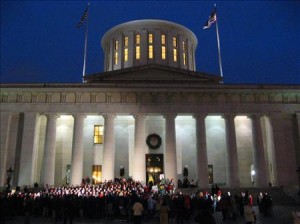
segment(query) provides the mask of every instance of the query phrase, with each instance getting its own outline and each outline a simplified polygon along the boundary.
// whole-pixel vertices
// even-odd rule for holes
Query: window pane
[[[136,44],[139,45],[140,43],[140,35],[138,33],[136,36]]]
[[[177,38],[175,37],[173,37],[173,47],[177,47]]]
[[[166,59],[166,47],[164,46],[162,46],[162,59]]]
[[[103,142],[103,129],[104,129],[102,125],[95,125],[94,128],[94,144],[102,144]]]
[[[149,58],[152,59],[153,57],[153,45],[149,45]]]
[[[177,62],[177,49],[173,49],[173,58],[174,62]]]
[[[162,45],[165,45],[166,43],[165,39],[165,35],[162,35],[161,38]]]
[[[128,48],[125,48],[124,51],[124,60],[125,62],[128,61]]]
[[[140,46],[136,46],[136,59],[140,59]]]
[[[153,43],[153,34],[149,34],[148,36],[148,40],[149,44],[152,43]]]
[[[124,47],[128,47],[128,38],[127,35],[124,39]]]

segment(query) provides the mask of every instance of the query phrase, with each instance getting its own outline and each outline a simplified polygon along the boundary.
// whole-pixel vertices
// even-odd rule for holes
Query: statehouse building
[[[188,170],[188,179],[196,181],[199,188],[206,189],[214,183],[229,187],[266,187],[270,183],[274,186],[296,186],[300,183],[296,171],[300,164],[300,85],[259,85],[223,84],[221,77],[196,71],[195,56],[198,40],[192,31],[181,25],[172,22],[160,20],[137,20],[118,25],[106,32],[102,39],[101,44],[104,51],[104,72],[86,75],[83,83],[33,84],[1,84],[0,106],[1,120],[0,139],[1,161],[0,186],[5,186],[9,174],[14,187],[35,184],[58,186],[65,184],[80,185],[83,177],[90,177],[95,183],[120,177],[130,177],[145,183],[163,178],[173,179],[174,183],[183,178],[183,169]]]

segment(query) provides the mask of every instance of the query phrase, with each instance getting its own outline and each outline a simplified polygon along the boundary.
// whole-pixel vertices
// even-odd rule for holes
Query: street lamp
[[[6,183],[8,188],[10,188],[10,181],[11,181],[14,170],[10,167],[7,171],[7,178],[6,182],[8,183]]]
[[[254,186],[255,180],[254,182],[255,171],[253,168],[251,171],[251,180],[254,188]]]

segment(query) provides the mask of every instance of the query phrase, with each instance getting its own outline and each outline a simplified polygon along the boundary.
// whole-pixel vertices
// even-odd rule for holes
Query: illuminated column
[[[103,114],[104,120],[104,136],[103,151],[103,155],[102,176],[102,181],[109,180],[113,180],[114,178],[115,157],[115,150],[114,129],[114,123],[115,115],[109,114],[105,114],[104,116]]]
[[[253,150],[254,156],[254,172],[255,170],[254,179],[254,183],[256,187],[267,187],[267,183],[268,183],[267,179],[266,170],[266,165],[264,148],[263,141],[262,128],[260,119],[261,115],[251,115],[252,131]]]
[[[201,189],[206,189],[209,187],[208,166],[207,149],[206,138],[206,134],[205,121],[206,115],[204,114],[195,114],[194,117],[196,121],[196,155],[197,177],[198,187]]]
[[[73,115],[74,119],[73,137],[72,146],[72,151],[71,172],[71,185],[77,185],[81,184],[82,179],[83,175],[83,136],[84,120],[86,116],[83,114],[75,114],[77,115]]]
[[[0,112],[1,118],[0,122],[1,120],[0,126],[1,124],[0,135],[0,165],[1,163],[0,168],[1,172],[0,175],[1,179],[0,180],[0,186],[4,186],[5,184],[5,177],[7,177],[6,169],[7,170],[8,169],[7,164],[7,156],[9,144],[9,139],[11,120],[12,114],[8,112]]]
[[[223,116],[223,117],[225,121],[226,134],[227,152],[227,183],[229,187],[239,187],[240,185],[239,177],[238,162],[237,148],[236,141],[235,123],[234,122],[235,115],[231,114],[227,114]]]
[[[176,142],[175,123],[175,119],[177,115],[175,114],[166,114],[165,116],[164,114],[165,122],[165,163],[165,168],[164,173],[165,171],[165,177],[171,180],[172,178],[174,181],[174,183],[177,187],[177,162],[176,157],[177,159],[176,152]]]
[[[46,131],[45,150],[44,154],[43,171],[42,182],[43,184],[47,184],[50,186],[54,186],[55,174],[55,164],[56,144],[56,123],[58,116],[57,114],[47,114],[47,124]]]
[[[135,122],[135,135],[134,133],[135,138],[134,143],[135,141],[134,150],[134,160],[133,166],[134,168],[133,173],[133,177],[135,180],[142,181],[146,182],[145,153],[146,147],[145,138],[146,140],[145,127],[145,115],[141,114],[136,114],[135,116],[134,114]]]
[[[34,182],[35,163],[36,157],[36,153],[37,143],[36,145],[37,137],[37,133],[36,135],[38,124],[38,114],[34,112],[25,112],[24,115],[23,133],[22,140],[21,152],[20,161],[20,168],[18,184],[19,186],[26,185],[32,185]]]

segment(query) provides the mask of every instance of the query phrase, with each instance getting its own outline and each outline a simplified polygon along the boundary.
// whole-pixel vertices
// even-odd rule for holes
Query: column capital
[[[72,114],[73,118],[86,118],[86,115],[83,113],[75,113],[77,114]]]
[[[177,117],[177,113],[164,113],[163,116],[164,119],[175,119]]]
[[[248,117],[248,118],[252,120],[261,118],[261,117],[265,115],[266,114],[258,113],[253,113],[246,116]]]
[[[203,113],[195,113],[192,115],[194,119],[199,120],[197,119],[202,120],[202,119],[205,120],[205,119],[208,115],[209,114]]]
[[[225,113],[227,114],[223,114],[222,117],[223,119],[228,120],[233,119],[234,121],[234,119],[237,115],[234,113]]]
[[[55,118],[55,119],[60,117],[61,116],[57,113],[45,113],[44,115],[48,118],[46,119],[54,118]]]
[[[116,116],[116,114],[112,113],[102,113],[102,115],[104,119],[111,118],[115,118]]]
[[[139,118],[145,118],[147,115],[144,113],[134,113],[130,114],[136,119]]]

